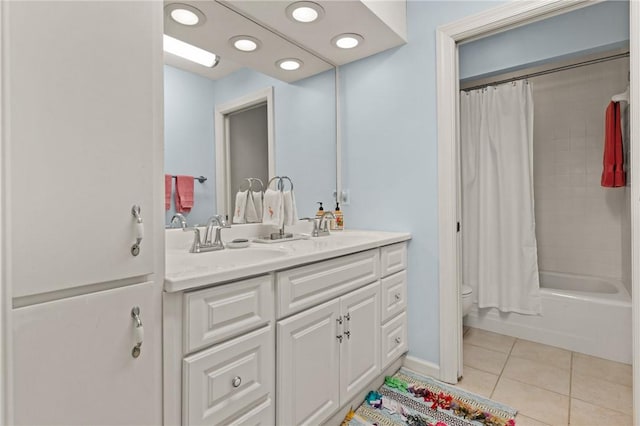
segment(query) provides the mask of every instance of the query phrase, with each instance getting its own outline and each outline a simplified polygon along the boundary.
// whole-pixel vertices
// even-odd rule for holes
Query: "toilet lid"
[[[470,286],[466,285],[462,285],[462,295],[467,295],[471,294],[473,290],[472,289]]]

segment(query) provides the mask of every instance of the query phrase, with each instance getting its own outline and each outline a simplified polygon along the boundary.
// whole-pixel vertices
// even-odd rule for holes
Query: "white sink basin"
[[[179,264],[184,266],[193,265],[198,265],[217,266],[226,268],[231,267],[259,263],[282,257],[287,255],[288,251],[278,248],[249,247],[241,249],[227,249],[215,251],[199,253],[191,253],[183,251],[171,251],[167,258],[167,263]]]

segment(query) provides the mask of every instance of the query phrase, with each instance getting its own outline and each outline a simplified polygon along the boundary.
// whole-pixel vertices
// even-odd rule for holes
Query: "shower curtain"
[[[463,282],[473,288],[480,308],[494,307],[503,312],[515,312],[523,314],[540,314],[539,282],[535,228],[533,188],[533,101],[529,82],[519,81],[460,94],[460,147],[462,191],[462,250]]]

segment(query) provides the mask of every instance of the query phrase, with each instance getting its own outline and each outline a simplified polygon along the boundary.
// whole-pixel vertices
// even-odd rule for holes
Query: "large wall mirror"
[[[174,66],[164,65],[165,128],[165,174],[207,177],[202,183],[194,181],[194,206],[186,215],[189,225],[205,224],[207,219],[214,214],[232,215],[234,195],[238,189],[229,184],[231,195],[224,197],[217,193],[216,146],[216,108],[237,102],[256,93],[271,92],[272,111],[271,174],[289,176],[294,184],[299,217],[314,216],[318,200],[330,206],[336,186],[336,118],[335,73],[332,69],[292,83],[287,83],[248,68],[241,68],[221,78],[215,80]],[[244,166],[252,163],[255,156],[266,156],[264,149],[248,149],[245,145],[233,161]],[[167,225],[175,212],[175,197],[172,192],[170,207],[166,214]],[[263,170],[256,170],[255,175],[247,178],[265,174]],[[231,173],[234,177],[236,183],[239,174]],[[248,125],[239,125],[245,129]]]

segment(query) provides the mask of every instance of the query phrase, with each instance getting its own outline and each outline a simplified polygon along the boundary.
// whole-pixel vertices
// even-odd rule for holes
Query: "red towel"
[[[172,189],[172,175],[169,175],[165,174],[165,210],[169,210],[170,206],[170,202]]]
[[[601,181],[601,186],[606,187],[620,187],[625,186],[625,178],[622,139],[620,116],[620,104],[616,102],[610,102],[606,112],[606,124],[603,161],[603,171]]]
[[[191,176],[178,175],[176,179],[176,191],[175,202],[176,212],[183,213],[187,213],[191,210],[193,206],[194,196],[194,178]]]

